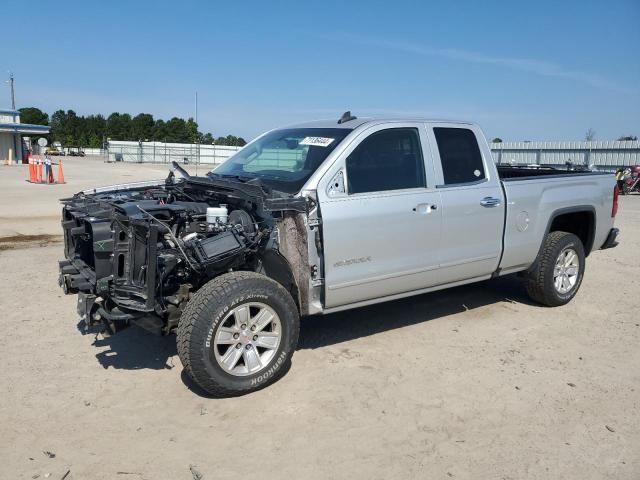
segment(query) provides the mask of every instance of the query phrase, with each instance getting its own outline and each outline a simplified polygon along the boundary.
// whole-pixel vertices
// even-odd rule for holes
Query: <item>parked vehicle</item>
[[[50,147],[46,149],[45,154],[45,155],[52,156],[65,156],[65,152],[62,150],[58,149],[54,147]]]
[[[616,184],[611,174],[495,165],[483,132],[473,123],[424,120],[362,120],[347,113],[339,120],[308,123],[266,132],[204,177],[191,176],[175,162],[167,179],[92,189],[63,200],[62,222],[66,260],[60,261],[60,283],[66,294],[78,294],[78,311],[88,325],[102,323],[109,334],[115,333],[117,325],[135,324],[164,335],[176,329],[178,354],[188,375],[207,392],[220,396],[248,393],[274,382],[287,371],[298,340],[300,316],[331,313],[515,273],[520,275],[531,298],[545,306],[563,306],[575,296],[583,279],[586,257],[595,250],[616,246],[618,230],[613,226],[618,204]]]
[[[622,190],[624,195],[630,194],[634,192],[640,192],[640,165],[637,165],[630,167],[628,176],[627,174],[623,181],[623,186]]]
[[[82,149],[78,148],[69,148],[68,151],[68,156],[75,156],[84,157],[85,155],[84,151]]]

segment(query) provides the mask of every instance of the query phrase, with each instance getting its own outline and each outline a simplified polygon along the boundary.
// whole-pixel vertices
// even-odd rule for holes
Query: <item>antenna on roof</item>
[[[344,112],[340,119],[339,119],[337,123],[340,124],[353,120],[357,119],[357,117],[356,116],[352,116],[350,111],[345,111],[347,112]]]

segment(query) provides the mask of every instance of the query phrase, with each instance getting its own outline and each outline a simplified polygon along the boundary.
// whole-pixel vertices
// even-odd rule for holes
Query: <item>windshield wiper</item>
[[[264,192],[268,193],[272,190],[270,186],[265,183],[261,178],[257,177],[244,176],[240,175],[232,174],[221,174],[213,172],[209,172],[207,175],[211,177],[216,177],[233,179],[245,184],[255,185],[261,188]]]
[[[240,175],[230,174],[222,174],[213,172],[209,172],[208,175],[211,176],[217,176],[225,178],[231,178],[235,179],[244,183],[248,182],[252,180],[260,180],[255,177],[244,176]]]

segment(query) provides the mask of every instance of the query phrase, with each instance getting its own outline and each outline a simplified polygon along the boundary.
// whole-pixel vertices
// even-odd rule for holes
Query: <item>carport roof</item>
[[[18,123],[0,123],[0,132],[16,133],[25,134],[49,134],[49,126],[38,125]]]

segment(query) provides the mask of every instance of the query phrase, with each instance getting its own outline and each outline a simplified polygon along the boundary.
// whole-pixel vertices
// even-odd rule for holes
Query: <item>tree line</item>
[[[175,143],[194,143],[239,146],[243,146],[247,143],[243,138],[232,135],[222,136],[215,138],[210,132],[204,133],[200,132],[197,123],[191,118],[186,119],[174,117],[169,120],[155,119],[151,114],[141,113],[133,117],[129,114],[115,112],[106,117],[100,114],[84,116],[79,116],[72,110],[57,110],[51,116],[35,107],[19,108],[22,123],[41,125],[48,125],[50,129],[49,139],[51,143],[58,142],[64,147],[102,148],[105,141],[112,140],[145,141],[155,141]]]

